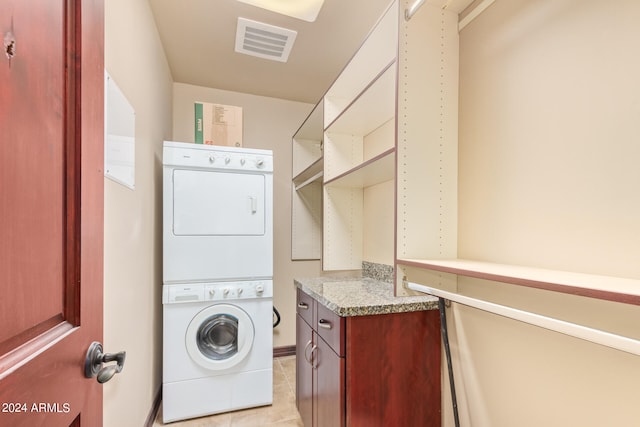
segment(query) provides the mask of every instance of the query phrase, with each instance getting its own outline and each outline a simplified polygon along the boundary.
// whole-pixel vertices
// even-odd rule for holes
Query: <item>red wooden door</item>
[[[0,56],[0,426],[98,426],[102,424],[102,390],[96,379],[85,379],[83,367],[86,352],[92,341],[100,341],[102,336],[103,182],[103,0],[0,0],[0,41],[4,44]]]

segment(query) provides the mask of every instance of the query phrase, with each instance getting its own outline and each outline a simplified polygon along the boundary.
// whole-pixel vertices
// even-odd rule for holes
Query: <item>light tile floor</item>
[[[295,356],[274,358],[273,367],[273,386],[274,392],[272,405],[198,418],[166,424],[171,427],[252,427],[263,426],[286,427],[302,427],[303,425],[296,407],[295,394],[295,371],[296,367]],[[158,416],[152,427],[163,426],[161,407]]]

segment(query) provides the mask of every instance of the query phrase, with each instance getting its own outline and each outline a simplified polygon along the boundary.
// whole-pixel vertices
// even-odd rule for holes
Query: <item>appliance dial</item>
[[[215,157],[212,155],[210,155],[209,158],[208,157],[210,163],[214,163],[215,161]]]
[[[225,164],[229,164],[231,160],[230,157],[225,157]]]
[[[264,167],[264,159],[258,158],[256,161],[256,165],[259,169],[260,168]]]
[[[229,288],[225,288],[223,291],[223,294],[225,297],[228,296],[229,292],[230,292]]]
[[[209,291],[209,295],[212,297],[214,297],[215,293],[215,290],[214,289],[210,289]]]
[[[261,295],[264,291],[264,288],[262,284],[258,284],[255,289],[257,294],[257,295]]]
[[[246,160],[243,158],[240,159],[240,164],[243,165],[245,165]]]
[[[243,289],[242,288],[238,288],[237,291],[238,296],[242,295],[243,291]]]

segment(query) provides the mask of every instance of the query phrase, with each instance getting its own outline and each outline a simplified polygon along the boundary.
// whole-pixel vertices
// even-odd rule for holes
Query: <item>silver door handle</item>
[[[318,364],[317,362],[317,358],[314,358],[314,352],[319,349],[317,345],[313,345],[311,349],[311,364],[313,369],[317,369]]]
[[[307,351],[308,347],[312,344],[312,340],[309,340],[304,349],[304,357],[307,362],[307,363],[311,364],[311,362],[307,356]]]
[[[251,205],[251,213],[254,214],[257,212],[257,198],[252,196],[249,196],[250,201]]]
[[[307,303],[301,302],[297,304],[298,308],[305,309],[306,311],[309,307]]]
[[[112,354],[107,353],[103,353],[103,348],[101,343],[97,342],[93,342],[88,349],[84,366],[84,373],[86,378],[91,378],[96,377],[97,381],[102,384],[112,379],[114,375],[120,373],[124,366],[126,356],[126,352],[124,351]],[[117,364],[111,365],[103,366],[104,363],[113,362],[114,360]]]
[[[318,322],[318,326],[325,329],[331,329],[332,327],[331,322],[328,321],[324,319],[320,319]]]

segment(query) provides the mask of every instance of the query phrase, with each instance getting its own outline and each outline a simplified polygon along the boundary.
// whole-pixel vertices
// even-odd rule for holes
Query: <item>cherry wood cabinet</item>
[[[296,393],[297,406],[305,426],[330,427],[345,426],[345,402],[344,393],[345,389],[344,326],[344,318],[341,318],[323,307],[318,308],[317,302],[305,293],[299,291],[297,299],[297,313],[296,334],[297,338],[296,359],[297,370]]]
[[[313,331],[300,315],[297,315],[296,332],[296,341],[298,344],[296,348],[296,370],[297,374],[296,383],[296,399],[297,407],[304,425],[309,426],[313,425],[313,369],[309,360],[305,354],[313,345]]]
[[[315,410],[315,422],[312,426],[323,427],[336,427],[345,425],[345,402],[344,398],[345,390],[345,358],[337,355],[325,340],[315,333],[316,344],[317,348],[312,360],[313,372],[314,395],[313,403]]]
[[[297,342],[297,405],[305,427],[332,426],[360,426],[367,427],[395,425],[428,427],[441,425],[440,368],[440,338],[438,311],[421,311],[346,317],[340,317],[302,291],[298,289]]]

